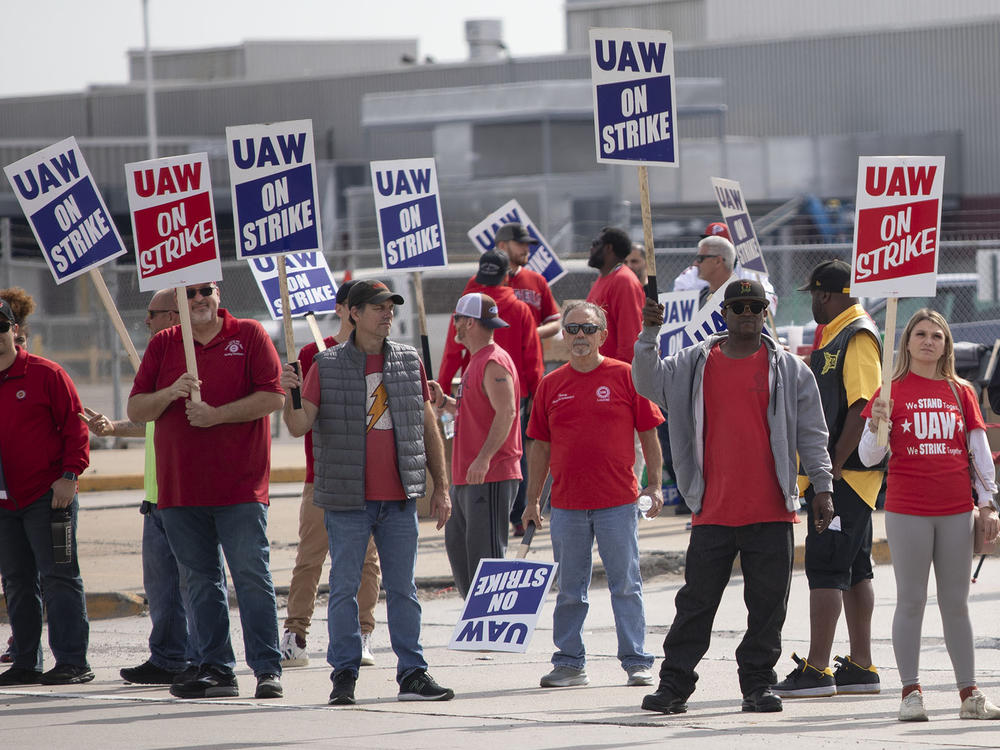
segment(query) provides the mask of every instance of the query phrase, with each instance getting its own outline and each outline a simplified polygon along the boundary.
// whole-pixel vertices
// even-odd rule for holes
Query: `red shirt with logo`
[[[315,342],[311,342],[301,349],[298,356],[303,381],[313,365],[313,360],[320,350]],[[306,463],[305,483],[314,483],[314,464],[312,431],[310,430],[305,435],[304,443]],[[324,339],[325,348],[331,348],[339,344],[334,337],[329,336]]]
[[[528,437],[550,443],[550,469],[553,476],[552,505],[561,509],[582,510],[613,507],[635,502],[639,487],[633,469],[635,461],[633,432],[653,429],[664,420],[658,407],[636,393],[631,377],[631,365],[606,357],[598,367],[587,373],[578,372],[569,364],[563,365],[543,378],[536,393],[527,430]]]
[[[9,368],[0,373],[0,508],[21,509],[39,500],[66,471],[80,475],[89,466],[89,443],[87,426],[77,415],[84,410],[72,380],[58,364],[17,347],[15,359]]]
[[[642,286],[634,272],[622,264],[606,276],[598,278],[587,297],[587,301],[598,305],[605,311],[608,325],[608,337],[599,350],[602,355],[615,358],[623,362],[632,363],[634,346],[642,327],[641,311],[645,300],[645,294]]]
[[[398,470],[398,458],[391,414],[389,407],[387,392],[383,382],[384,354],[367,354],[365,368],[366,390],[366,410],[367,415],[365,453],[365,499],[371,501],[398,501],[407,499]],[[321,402],[321,392],[317,368],[311,368],[303,384],[302,397],[318,406]],[[425,372],[421,361],[420,370],[423,398],[425,402],[430,401],[430,392]]]
[[[910,372],[900,380],[893,381],[891,392],[893,408],[889,438],[890,455],[888,465],[885,510],[897,513],[928,516],[950,515],[971,511],[974,505],[969,470],[966,434],[968,430],[986,429],[976,397],[969,386],[955,383],[967,424],[963,420],[954,395],[946,380],[929,379]],[[861,414],[867,418],[871,416],[872,401],[880,396],[878,390]]]
[[[175,399],[156,420],[154,441],[157,459],[158,504],[161,509],[190,506],[221,506],[255,502],[267,505],[270,458],[270,418],[266,416],[246,422],[221,424],[206,428],[192,427],[186,418],[185,399]],[[256,320],[235,318],[223,307],[217,311],[223,323],[221,331],[207,344],[194,343],[202,401],[214,407],[238,400],[258,391],[280,393],[280,363],[277,352],[263,327]],[[186,370],[181,327],[173,326],[154,335],[145,352],[130,395],[152,393],[173,384]]]
[[[704,371],[703,384],[704,410],[704,475],[706,484],[701,511],[692,518],[693,525],[743,526],[757,523],[794,521],[794,513],[787,510],[783,493],[777,478],[767,415],[770,396],[768,350],[763,344],[753,356],[740,359],[727,357],[718,345],[711,349]]]
[[[560,313],[548,283],[543,275],[526,267],[520,267],[509,276],[508,283],[518,298],[530,307],[536,322],[536,326],[555,319],[559,317]]]
[[[485,368],[489,362],[496,362],[512,376],[515,398],[518,391],[518,378],[510,354],[492,342],[472,355],[462,379],[457,400],[457,411],[455,421],[455,436],[452,447],[452,482],[456,485],[465,485],[468,468],[478,455],[485,441],[496,413],[486,393],[483,383]],[[491,459],[484,483],[513,479],[521,479],[520,462],[522,447],[519,421],[515,415],[505,441]]]

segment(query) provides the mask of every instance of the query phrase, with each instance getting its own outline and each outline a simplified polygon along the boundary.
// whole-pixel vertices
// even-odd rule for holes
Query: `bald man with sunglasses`
[[[722,308],[728,330],[661,360],[657,337],[663,321],[663,306],[649,299],[643,309],[644,327],[635,346],[632,376],[637,391],[670,413],[669,429],[678,488],[693,514],[684,585],[676,595],[674,620],[666,637],[657,690],[643,699],[642,708],[667,714],[684,713],[698,678],[695,668],[708,649],[714,618],[736,557],[740,556],[749,626],[736,653],[743,712],[781,712],[782,701],[771,689],[778,679],[774,669],[781,652],[781,631],[786,615],[794,548],[792,523],[798,508],[797,454],[818,495],[830,499],[833,471],[827,449],[828,436],[816,381],[808,366],[762,333],[768,300],[759,281],[737,279],[726,286]],[[820,532],[828,528],[831,512],[817,519]]]

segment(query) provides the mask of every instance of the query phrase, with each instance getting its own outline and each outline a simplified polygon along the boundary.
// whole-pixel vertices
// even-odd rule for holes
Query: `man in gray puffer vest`
[[[284,365],[281,382],[291,388],[302,386],[302,409],[294,409],[290,400],[283,416],[291,434],[299,436],[312,429],[315,466],[314,503],[323,509],[330,546],[331,567],[328,612],[329,643],[328,661],[333,668],[330,705],[352,705],[361,656],[361,639],[356,596],[369,537],[373,535],[381,562],[387,609],[387,622],[397,662],[398,700],[451,700],[454,691],[439,686],[428,673],[420,642],[421,612],[414,581],[418,530],[416,500],[425,494],[426,469],[430,470],[434,485],[430,506],[441,530],[450,514],[443,448],[422,363],[414,348],[388,340],[396,305],[405,301],[379,281],[357,281],[347,297],[353,332],[347,342],[318,354],[303,384],[293,365]]]

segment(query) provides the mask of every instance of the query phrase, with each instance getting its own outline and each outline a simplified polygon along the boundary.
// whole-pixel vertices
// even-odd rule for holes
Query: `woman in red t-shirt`
[[[918,675],[921,626],[926,603],[929,569],[933,562],[945,640],[961,697],[960,719],[1000,719],[1000,710],[976,688],[973,637],[967,604],[971,572],[973,515],[978,512],[995,537],[998,529],[997,512],[993,506],[994,468],[977,399],[970,385],[956,375],[951,332],[944,317],[926,307],[914,313],[903,333],[888,403],[877,392],[864,411],[869,423],[858,449],[861,459],[870,466],[885,456],[886,447],[878,446],[875,434],[882,419],[889,422],[889,452],[885,521],[897,589],[897,600],[892,629],[893,646],[903,687],[900,721],[927,721]],[[970,447],[974,458],[979,508],[975,508],[969,461]]]

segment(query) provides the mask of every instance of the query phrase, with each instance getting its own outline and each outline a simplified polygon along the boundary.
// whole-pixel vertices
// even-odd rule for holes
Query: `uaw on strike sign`
[[[448,266],[443,223],[441,212],[435,163],[433,158],[411,159],[387,161],[374,161],[370,163],[371,175],[384,267],[387,271],[401,270],[416,271],[427,268]]]
[[[642,163],[678,167],[676,121],[676,101],[672,35],[670,31],[596,28],[589,31],[598,163]]]
[[[895,156],[891,157],[860,157],[859,162],[851,296],[895,297],[932,296],[936,295],[936,285],[945,157]]]
[[[140,291],[155,291],[159,289],[220,280],[222,276],[214,214],[207,153],[196,153],[139,162],[125,165],[126,180],[135,244]]]

